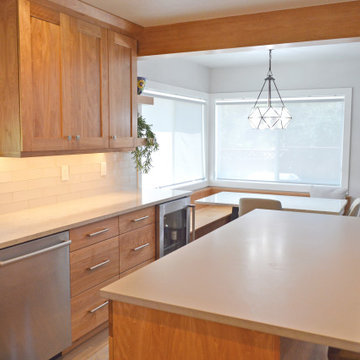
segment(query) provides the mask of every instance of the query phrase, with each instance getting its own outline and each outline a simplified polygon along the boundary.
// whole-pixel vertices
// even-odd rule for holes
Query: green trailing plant
[[[152,166],[152,153],[159,149],[159,145],[157,141],[154,133],[151,129],[151,125],[147,124],[145,119],[142,115],[138,115],[137,120],[137,138],[145,138],[145,145],[139,146],[132,152],[132,157],[134,160],[136,168],[139,172],[144,173],[148,173]]]

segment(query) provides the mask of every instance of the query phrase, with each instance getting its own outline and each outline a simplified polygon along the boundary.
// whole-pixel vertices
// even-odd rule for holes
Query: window
[[[335,95],[328,95],[288,96],[284,100],[293,118],[286,130],[257,130],[251,128],[247,118],[255,99],[215,100],[215,181],[238,181],[250,183],[285,183],[347,187],[347,177],[350,117],[344,115],[349,114],[349,103],[351,99],[351,90],[340,89],[347,94]]]
[[[147,188],[162,187],[187,183],[206,179],[205,178],[204,131],[204,122],[205,100],[172,95],[147,92],[150,95],[154,97],[154,106],[143,106],[142,110],[142,114],[148,123],[152,125],[152,129],[156,134],[159,145],[159,151],[153,153],[153,167],[148,174],[143,174],[142,179],[143,187]]]

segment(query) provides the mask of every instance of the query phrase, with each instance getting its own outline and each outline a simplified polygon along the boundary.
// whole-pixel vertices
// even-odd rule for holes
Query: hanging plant
[[[157,141],[154,133],[151,129],[151,125],[147,124],[144,118],[140,115],[138,115],[137,120],[137,138],[145,138],[145,145],[139,146],[132,152],[132,156],[135,162],[136,169],[142,173],[148,173],[152,166],[152,153],[159,149],[159,145]]]

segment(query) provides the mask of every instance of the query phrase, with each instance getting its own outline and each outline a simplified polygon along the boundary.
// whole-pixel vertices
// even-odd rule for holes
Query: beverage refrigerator
[[[190,239],[190,223],[192,227],[192,240],[195,240],[195,205],[190,204],[190,197],[186,197],[164,203],[158,206],[157,207],[157,258],[162,257],[179,248],[187,244]],[[190,221],[190,214],[192,211],[192,216]]]

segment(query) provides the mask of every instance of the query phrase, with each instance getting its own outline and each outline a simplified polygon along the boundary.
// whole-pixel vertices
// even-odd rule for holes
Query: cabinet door
[[[63,132],[63,119],[61,97],[61,48],[60,13],[35,5],[30,6],[29,1],[19,1],[20,53],[21,108],[23,151],[28,152],[58,151],[70,149],[71,144],[66,138]]]
[[[63,106],[64,128],[66,133],[73,137],[73,149],[103,149],[108,148],[109,141],[108,130],[108,67],[107,44],[107,30],[96,25],[90,24],[61,13],[61,25],[62,35],[61,39],[62,61]]]
[[[135,145],[135,140],[137,136],[137,110],[136,106],[137,86],[137,80],[136,59],[137,47],[136,40],[114,32],[109,31],[109,90],[110,134],[110,148],[133,148]]]

